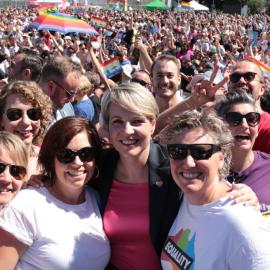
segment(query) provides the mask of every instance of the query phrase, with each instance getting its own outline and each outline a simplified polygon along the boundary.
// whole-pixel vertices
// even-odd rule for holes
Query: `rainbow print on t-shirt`
[[[162,262],[163,269],[179,270],[194,270],[194,265],[193,263],[195,259],[194,246],[196,236],[196,232],[190,238],[190,229],[184,229],[186,230],[181,229],[177,235],[173,236],[169,236],[166,241],[164,245],[161,258]]]

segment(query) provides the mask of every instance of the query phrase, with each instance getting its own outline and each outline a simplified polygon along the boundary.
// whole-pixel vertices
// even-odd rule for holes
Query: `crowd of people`
[[[209,13],[133,10],[126,12],[94,8],[76,9],[70,8],[64,11],[91,24],[93,16],[104,23],[95,27],[98,34],[60,33],[55,31],[34,29],[31,24],[40,11],[28,8],[7,8],[0,11],[0,125],[0,269],[87,269],[130,270],[143,269],[270,270],[270,224],[269,220],[270,204],[270,67],[270,17],[266,14],[247,16],[233,15],[216,12]]]

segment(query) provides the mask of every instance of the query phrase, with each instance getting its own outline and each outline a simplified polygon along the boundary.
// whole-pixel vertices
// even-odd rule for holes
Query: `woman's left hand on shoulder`
[[[235,203],[242,203],[245,205],[250,206],[254,206],[259,212],[260,208],[260,205],[257,197],[254,191],[248,186],[244,184],[238,184],[240,183],[236,184],[232,184],[231,190],[230,193],[230,197],[234,204]]]

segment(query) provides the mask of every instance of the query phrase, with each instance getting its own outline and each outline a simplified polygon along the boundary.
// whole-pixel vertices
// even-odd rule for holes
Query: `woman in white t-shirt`
[[[11,201],[15,196],[21,188],[23,184],[27,178],[27,174],[28,154],[27,149],[23,141],[17,136],[5,131],[0,131],[0,210]]]
[[[98,174],[98,165],[101,146],[98,135],[94,127],[88,124],[87,120],[79,117],[67,117],[58,121],[48,130],[40,150],[39,161],[44,169],[43,175],[44,187],[40,188],[31,188],[21,191],[8,206],[3,209],[0,213],[0,269],[77,269],[91,269],[95,270],[104,269],[108,262],[110,255],[110,246],[103,229],[102,222],[98,207],[96,195],[92,189],[85,188],[87,182]]]
[[[170,160],[170,166],[172,175],[176,184],[180,187],[184,194],[184,198],[163,248],[161,259],[163,269],[168,270],[174,269],[211,270],[215,269],[222,270],[270,270],[270,251],[269,247],[270,237],[270,224],[252,207],[241,204],[233,204],[230,200],[231,185],[225,180],[229,170],[231,158],[232,136],[227,126],[214,112],[204,111],[188,111],[177,117],[159,134],[164,143],[168,143],[167,148]]]

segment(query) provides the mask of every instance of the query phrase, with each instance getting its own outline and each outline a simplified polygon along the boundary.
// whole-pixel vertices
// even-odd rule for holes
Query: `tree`
[[[263,10],[266,6],[266,0],[248,0],[247,2],[249,13],[253,14],[256,13],[257,13]]]

